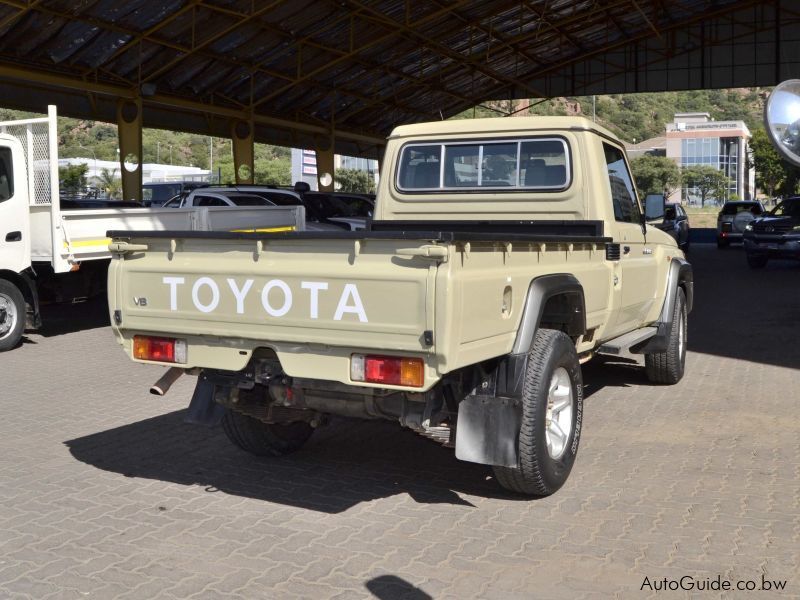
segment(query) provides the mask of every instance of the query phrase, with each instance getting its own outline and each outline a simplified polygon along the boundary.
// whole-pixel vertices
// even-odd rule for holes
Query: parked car
[[[748,224],[758,217],[764,214],[766,210],[761,202],[757,201],[731,201],[725,203],[718,214],[717,223],[717,246],[720,248],[726,248],[732,242],[740,242]]]
[[[779,203],[773,210],[761,217],[755,219],[746,225],[743,238],[748,265],[752,268],[763,268],[770,258],[781,258],[800,259],[800,195],[786,199]]]
[[[688,216],[685,210],[680,204],[675,203],[665,204],[664,219],[660,222],[650,224],[667,233],[674,238],[680,249],[686,254],[689,249],[689,240],[690,226]]]
[[[316,213],[325,219],[347,224],[353,232],[365,229],[367,219],[372,217],[374,210],[374,201],[370,202],[367,198],[352,194],[333,192],[305,192],[302,196],[306,208]]]
[[[203,188],[194,191],[183,197],[174,198],[169,201],[169,207],[165,203],[165,207],[175,208],[196,207],[253,206],[274,206],[277,204],[259,195],[230,191],[223,192],[209,188]]]
[[[210,185],[204,182],[188,181],[178,181],[176,182],[159,182],[143,184],[142,189],[143,193],[142,198],[143,204],[146,206],[158,207],[163,205],[177,195],[186,195],[193,190],[202,187]]]
[[[362,230],[365,226],[365,219],[330,218],[327,213],[320,210],[315,202],[309,203],[305,202],[300,194],[296,191],[255,185],[240,185],[236,186],[210,186],[195,190],[186,195],[177,195],[163,205],[167,208],[182,208],[196,206],[252,206],[260,204],[278,206],[305,206],[307,229],[321,231]]]

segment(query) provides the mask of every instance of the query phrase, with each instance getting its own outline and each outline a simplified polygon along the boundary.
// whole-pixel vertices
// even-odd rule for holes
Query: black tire
[[[294,452],[301,448],[313,433],[313,429],[307,422],[296,422],[285,424],[268,424],[247,415],[228,409],[222,420],[223,428],[228,438],[239,447],[257,456],[283,456]]]
[[[717,247],[721,249],[728,248],[730,244],[730,240],[723,238],[717,238]]]
[[[20,342],[25,326],[27,316],[25,299],[19,289],[9,281],[0,279],[0,352],[10,350],[16,347]]]
[[[757,269],[764,268],[768,261],[768,257],[764,255],[747,254],[746,257],[748,266],[752,269]]]
[[[522,419],[518,445],[519,461],[516,468],[494,466],[493,470],[499,484],[510,491],[532,496],[548,496],[557,491],[566,481],[576,458],[581,430],[583,403],[583,388],[580,364],[572,340],[561,331],[540,329],[536,334],[526,370],[522,396]],[[548,448],[547,427],[550,387],[560,368],[567,373],[571,393],[572,407],[570,423],[571,427],[560,454],[554,458]]]
[[[653,383],[672,385],[678,383],[684,375],[687,338],[687,318],[685,294],[682,288],[678,288],[673,312],[672,323],[665,352],[649,354],[645,354],[645,366],[648,380]]]

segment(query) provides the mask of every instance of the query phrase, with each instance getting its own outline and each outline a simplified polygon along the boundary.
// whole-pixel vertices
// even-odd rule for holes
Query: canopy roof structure
[[[800,4],[786,0],[445,0],[125,0],[0,0],[0,79],[3,105],[42,112],[48,103],[57,104],[61,115],[114,122],[119,99],[142,99],[143,126],[229,136],[231,120],[253,121],[256,141],[312,148],[322,139],[332,140],[338,153],[377,156],[384,138],[396,124],[445,119],[485,100],[770,85],[800,73]]]

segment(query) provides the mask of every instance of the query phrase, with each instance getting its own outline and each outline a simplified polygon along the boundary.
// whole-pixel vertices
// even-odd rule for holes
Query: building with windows
[[[685,168],[703,165],[710,166],[722,172],[731,181],[723,197],[716,200],[721,201],[727,200],[735,195],[741,199],[751,199],[754,192],[754,173],[747,163],[748,141],[752,135],[743,121],[713,121],[708,113],[675,113],[673,122],[666,125],[666,156],[676,161],[681,168]],[[668,200],[692,203],[699,203],[699,195],[695,189],[685,186],[682,190],[673,194]]]
[[[142,167],[142,183],[161,182],[197,181],[206,182],[210,180],[212,174],[209,170],[191,166],[144,163]],[[86,176],[88,185],[91,187],[100,185],[103,180],[105,170],[113,178],[120,179],[120,161],[99,160],[95,158],[77,157],[73,158],[59,158],[59,167],[82,164],[87,166]]]

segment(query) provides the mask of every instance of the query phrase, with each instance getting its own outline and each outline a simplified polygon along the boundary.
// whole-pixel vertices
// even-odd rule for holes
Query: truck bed
[[[352,353],[375,351],[424,357],[426,368],[426,389],[448,371],[507,353],[513,343],[530,281],[539,273],[548,273],[566,257],[574,274],[602,293],[587,299],[587,311],[601,312],[607,307],[610,275],[605,265],[604,245],[610,240],[592,228],[583,233],[559,228],[537,233],[487,231],[484,223],[477,231],[446,229],[444,222],[431,229],[409,227],[399,230],[258,233],[189,231],[108,231],[118,252],[109,272],[109,303],[119,339],[130,354],[134,334],[165,335],[187,340],[187,366],[240,371],[260,348],[276,352],[287,375],[349,383],[348,359]],[[308,357],[313,356],[314,372],[308,372]]]
[[[496,241],[513,241],[537,243],[585,243],[604,244],[612,241],[603,235],[603,223],[599,221],[447,221],[424,222],[403,221],[370,221],[365,230],[353,231],[294,231],[272,232],[266,237],[263,232],[251,232],[156,230],[144,231],[109,230],[106,235],[110,238],[130,239],[135,237],[170,238],[182,237],[191,239],[244,240],[252,239],[287,240],[295,239],[310,240],[367,240],[371,239],[424,240],[445,242]]]
[[[69,270],[70,265],[84,261],[110,258],[108,247],[110,239],[105,233],[110,229],[124,229],[128,231],[171,231],[183,233],[187,231],[223,231],[251,229],[264,230],[298,229],[304,226],[304,213],[302,207],[207,207],[180,209],[164,208],[128,208],[72,209],[60,212],[60,220],[53,240],[51,206],[31,207],[32,247],[32,257],[35,262],[51,262],[53,266],[62,265],[62,270]]]

